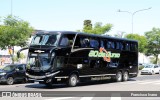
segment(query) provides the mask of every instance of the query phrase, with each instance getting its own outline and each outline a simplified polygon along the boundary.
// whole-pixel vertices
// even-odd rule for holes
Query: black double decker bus
[[[125,39],[105,36],[75,32],[63,31],[43,31],[45,32],[40,32],[35,35],[32,40],[28,48],[22,48],[20,51],[19,49],[18,56],[21,51],[25,49],[29,49],[28,53],[26,74],[29,80],[39,81],[39,83],[46,84],[47,86],[51,86],[56,83],[66,83],[70,86],[76,86],[78,82],[92,81],[103,80],[113,79],[119,82],[126,81],[130,78],[136,77],[138,73],[138,42],[134,40]]]

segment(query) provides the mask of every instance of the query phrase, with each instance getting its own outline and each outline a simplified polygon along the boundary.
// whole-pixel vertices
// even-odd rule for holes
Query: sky
[[[152,30],[153,27],[160,28],[160,8],[159,3],[160,5],[160,0],[5,0],[0,0],[0,16],[3,17],[8,15],[12,13],[13,15],[18,16],[22,19],[29,22],[31,26],[35,29],[44,30],[56,30],[75,31],[83,28],[83,21],[87,19],[91,20],[93,25],[97,22],[101,22],[105,24],[109,23],[113,25],[112,29],[107,33],[112,35],[120,32],[131,33],[132,31],[132,23],[131,14],[124,12],[118,12],[118,8],[119,9],[123,11],[128,11],[132,13],[139,10],[144,9],[151,7],[153,7],[149,10],[141,11],[136,13],[133,17],[133,33],[137,33],[142,35],[146,32]],[[11,1],[12,1],[12,8],[11,5]]]

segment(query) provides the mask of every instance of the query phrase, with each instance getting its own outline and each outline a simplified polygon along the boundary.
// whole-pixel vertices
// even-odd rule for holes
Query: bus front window
[[[58,39],[59,41],[60,34],[39,34],[35,36],[32,40],[31,45],[42,45],[55,46],[58,44]]]
[[[27,68],[29,69],[36,70],[47,70],[51,67],[50,63],[50,59],[48,58],[48,54],[31,54],[28,58],[27,64]]]

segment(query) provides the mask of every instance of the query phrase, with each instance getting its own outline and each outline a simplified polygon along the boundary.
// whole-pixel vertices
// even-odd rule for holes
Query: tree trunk
[[[12,64],[14,64],[14,45],[12,48]]]
[[[155,63],[158,64],[158,55],[156,55],[156,58]]]

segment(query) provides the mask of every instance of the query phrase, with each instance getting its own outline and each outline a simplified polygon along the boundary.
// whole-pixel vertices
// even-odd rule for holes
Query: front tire
[[[68,82],[68,86],[72,87],[76,86],[78,82],[78,78],[76,74],[72,74],[69,78]]]
[[[14,78],[12,77],[8,77],[7,80],[7,84],[9,85],[13,85],[14,81]]]
[[[152,71],[152,75],[156,74],[154,72],[154,71]]]
[[[122,72],[118,71],[116,75],[116,82],[121,82],[122,80]]]

